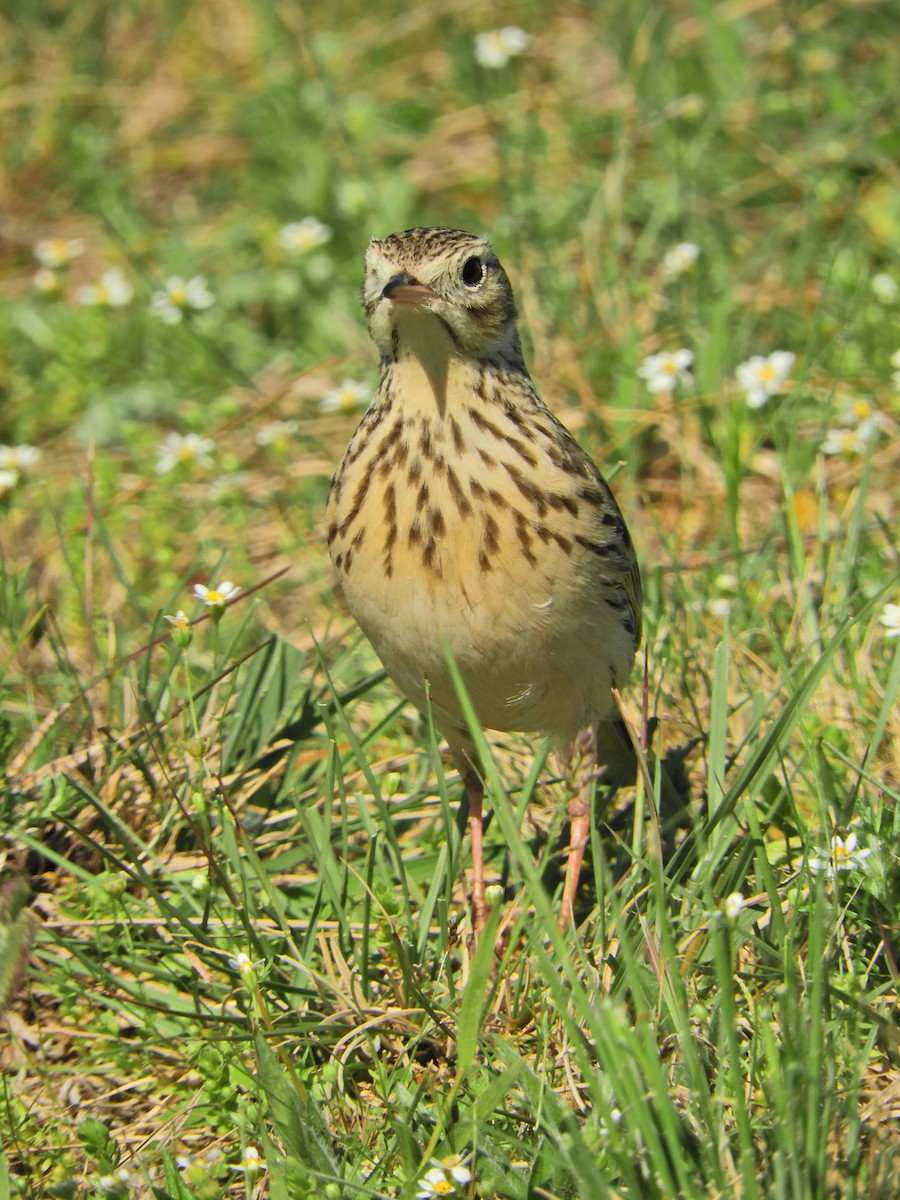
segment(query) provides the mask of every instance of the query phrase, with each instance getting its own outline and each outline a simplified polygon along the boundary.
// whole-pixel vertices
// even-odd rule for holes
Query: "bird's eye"
[[[463,265],[461,274],[463,282],[469,287],[476,287],[482,282],[485,273],[483,264],[477,256],[472,256]]]

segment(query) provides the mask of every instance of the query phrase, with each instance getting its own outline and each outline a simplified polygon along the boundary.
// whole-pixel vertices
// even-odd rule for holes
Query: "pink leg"
[[[472,904],[473,927],[477,934],[484,926],[488,912],[485,897],[483,850],[483,800],[484,790],[482,780],[476,771],[470,767],[465,773],[464,780],[469,806],[469,816],[471,832],[473,872]]]
[[[581,731],[575,739],[566,772],[572,796],[568,806],[570,821],[570,842],[559,919],[560,929],[564,931],[572,924],[575,897],[586,846],[590,835],[591,799],[596,767],[596,734],[594,728],[590,727]]]

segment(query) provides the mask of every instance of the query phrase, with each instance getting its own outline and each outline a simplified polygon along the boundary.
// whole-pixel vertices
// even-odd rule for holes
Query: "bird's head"
[[[406,350],[413,352],[430,336],[448,339],[450,352],[466,358],[483,360],[518,347],[515,302],[508,277],[487,241],[465,232],[443,228],[416,228],[371,241],[367,251],[363,300],[370,333],[384,358],[394,360]]]

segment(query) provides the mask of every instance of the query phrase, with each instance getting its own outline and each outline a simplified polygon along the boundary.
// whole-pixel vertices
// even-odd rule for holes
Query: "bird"
[[[642,581],[634,546],[621,511],[598,467],[541,399],[523,359],[513,287],[487,238],[445,227],[417,227],[372,240],[366,252],[362,299],[368,330],[380,354],[380,383],[331,481],[325,511],[328,550],[347,606],[399,690],[424,713],[429,707],[464,781],[471,830],[472,922],[477,935],[487,920],[483,848],[484,780],[446,656],[452,657],[483,729],[549,736],[557,748],[569,790],[570,841],[559,913],[560,928],[569,928],[590,822],[590,797],[598,771],[598,736],[619,720],[614,691],[626,684],[641,638]]]

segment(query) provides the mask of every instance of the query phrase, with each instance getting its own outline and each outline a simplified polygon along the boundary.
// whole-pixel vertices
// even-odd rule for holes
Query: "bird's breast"
[[[559,453],[558,436],[548,412],[536,410],[527,423],[516,410],[490,409],[471,388],[462,398],[452,391],[443,416],[399,404],[389,390],[362,422],[333,481],[327,509],[329,547],[349,607],[399,687],[421,708],[425,705],[426,679],[439,727],[452,741],[462,727],[461,711],[446,662],[447,651],[454,658],[483,725],[500,730],[542,730],[563,737],[610,710],[610,684],[627,677],[635,646],[609,597],[618,569],[614,560],[615,530],[598,519],[594,507],[607,501],[608,491],[575,455],[571,462]]]

